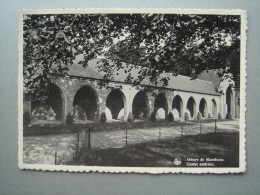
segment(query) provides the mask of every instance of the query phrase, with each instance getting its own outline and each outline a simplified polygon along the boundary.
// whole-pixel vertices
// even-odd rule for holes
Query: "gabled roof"
[[[218,74],[222,72],[219,70],[207,70],[209,71],[205,71],[200,74],[198,78],[199,79],[212,82],[216,90],[218,88],[220,83],[222,79]]]
[[[168,88],[176,90],[192,92],[200,93],[214,95],[219,95],[216,91],[213,82],[212,82],[205,80],[197,79],[193,80],[189,77],[179,75],[177,76],[172,76],[169,81],[168,86],[165,87]],[[68,75],[72,76],[76,76],[95,79],[102,79],[104,74],[103,72],[100,72],[96,66],[97,64],[97,60],[93,60],[89,62],[88,67],[85,68],[78,64],[73,64],[68,72]],[[125,67],[116,72],[114,72],[113,77],[114,77],[112,81],[117,82],[125,82],[126,77],[129,74],[124,71],[128,69],[126,64]],[[138,71],[139,73],[140,68],[145,68],[140,66],[139,68],[133,68],[131,71],[131,76],[135,78],[136,77],[138,76]],[[148,77],[147,77],[142,81],[142,85],[154,86],[150,81]],[[163,83],[159,83],[155,86],[157,87],[163,87]]]

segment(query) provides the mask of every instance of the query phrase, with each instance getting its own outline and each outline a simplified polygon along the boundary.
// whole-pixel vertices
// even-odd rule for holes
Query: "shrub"
[[[130,112],[128,115],[128,120],[127,118],[128,122],[133,122],[134,120],[133,114]]]
[[[107,119],[106,116],[105,112],[104,114],[103,112],[100,117],[100,121],[101,123],[105,123]]]
[[[200,120],[202,117],[201,113],[199,111],[197,114],[197,120]]]
[[[23,117],[23,125],[27,127],[31,122],[31,118],[29,113],[28,112],[24,112]]]
[[[212,114],[208,113],[208,119],[211,119],[211,115]]]
[[[221,113],[218,113],[218,119],[222,119],[222,117]]]
[[[67,116],[66,121],[67,124],[72,124],[74,120],[73,114],[69,113]]]
[[[174,121],[174,117],[171,111],[168,116],[168,121],[171,121],[169,122]]]
[[[189,116],[187,112],[185,112],[184,117],[185,121],[189,120]]]
[[[38,119],[39,120],[55,120],[56,114],[52,108],[53,107],[51,107],[47,105],[41,105],[43,106],[39,106],[33,110],[32,115],[34,117]]]
[[[74,105],[73,111],[74,119],[77,120],[87,120],[86,112],[83,107],[76,105],[75,107]]]
[[[150,121],[154,122],[156,119],[156,113],[154,112],[153,111],[150,117]]]

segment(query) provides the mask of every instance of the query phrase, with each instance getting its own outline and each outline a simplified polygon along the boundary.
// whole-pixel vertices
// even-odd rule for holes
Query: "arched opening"
[[[162,93],[160,93],[160,95],[159,93],[155,99],[154,108],[154,112],[157,114],[155,115],[159,117],[157,118],[162,118],[162,114],[164,113],[164,119],[167,119],[168,108],[166,96]],[[163,109],[160,109],[161,108]]]
[[[166,115],[165,109],[163,108],[159,108],[156,113],[156,119],[165,119]]]
[[[51,84],[48,89],[47,97],[44,102],[42,102],[38,100],[32,101],[31,104],[32,116],[33,120],[39,120],[54,121],[56,120],[61,121],[62,119],[62,114],[63,100],[61,92],[57,85],[53,84]]]
[[[187,109],[190,113],[190,117],[193,118],[194,118],[196,110],[196,106],[195,101],[193,97],[190,97],[188,100],[187,105]]]
[[[227,109],[227,113],[226,117],[227,119],[231,119],[233,118],[232,114],[233,108],[232,109],[233,103],[233,95],[231,86],[229,86],[226,91],[226,99]]]
[[[203,98],[202,98],[199,105],[199,110],[202,115],[202,117],[207,117],[207,104],[205,99]]]
[[[217,105],[215,100],[213,99],[211,100],[212,104],[212,116],[213,118],[217,118]]]
[[[109,94],[106,101],[106,107],[110,110],[112,117],[112,119],[124,119],[124,117],[126,113],[126,100],[125,96],[121,90],[117,89],[113,90],[109,93]]]
[[[135,95],[135,96],[133,100],[132,109],[134,119],[146,119],[148,116],[148,100],[146,95],[145,92],[141,91],[139,92]]]
[[[97,117],[98,113],[98,108],[97,110],[98,104],[98,100],[97,95],[93,88],[92,88],[88,86],[83,86],[77,91],[74,97],[73,104],[75,115],[76,118],[82,120],[87,120],[85,119],[92,120]]]
[[[183,115],[183,102],[180,96],[178,95],[174,97],[172,105],[172,110],[176,109],[178,112],[178,118],[181,118]],[[174,116],[175,118],[177,117],[175,116]]]

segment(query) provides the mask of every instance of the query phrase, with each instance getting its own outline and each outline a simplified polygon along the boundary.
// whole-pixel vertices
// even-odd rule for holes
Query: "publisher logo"
[[[176,166],[181,165],[182,162],[180,158],[175,158],[173,162],[175,166],[176,165],[178,165]]]

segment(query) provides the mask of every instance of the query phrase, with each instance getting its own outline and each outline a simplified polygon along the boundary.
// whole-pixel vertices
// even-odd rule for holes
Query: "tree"
[[[112,78],[114,72],[122,68],[127,64],[127,70],[125,70],[128,75],[125,81],[139,86],[144,78],[148,78],[152,83],[156,84],[160,81],[166,87],[171,74],[176,75],[180,74],[189,76],[193,79],[197,78],[201,72],[212,69],[220,69],[219,76],[226,75],[234,80],[237,87],[239,87],[240,58],[240,16],[228,15],[187,15],[165,14],[57,14],[55,15],[24,15],[24,26],[23,30],[24,40],[24,46],[23,55],[25,98],[32,99],[41,99],[44,101],[44,94],[48,94],[48,87],[52,79],[58,76],[65,76],[76,57],[81,54],[85,58],[78,64],[84,67],[88,66],[89,60],[98,58],[98,69],[104,73],[103,81],[99,84],[104,87]],[[131,74],[131,69],[139,67],[139,77],[133,78]]]

